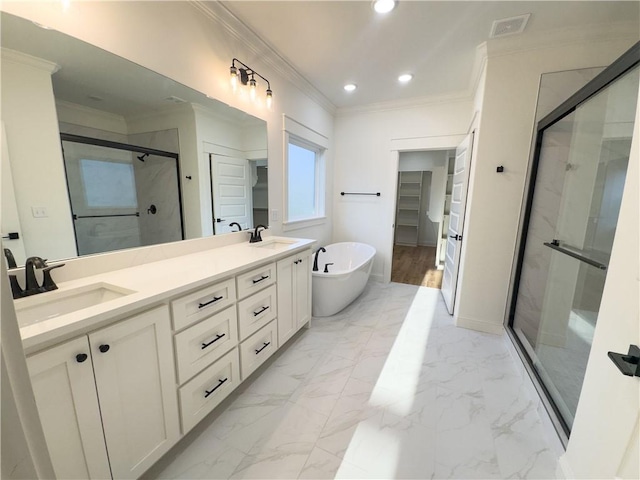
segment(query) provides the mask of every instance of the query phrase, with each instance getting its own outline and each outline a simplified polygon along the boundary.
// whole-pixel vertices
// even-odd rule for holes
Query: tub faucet
[[[230,229],[231,228],[235,225],[238,227],[238,232],[243,230],[242,229],[241,225],[237,222],[233,222],[229,224]]]
[[[319,254],[321,251],[326,253],[326,249],[324,247],[320,247],[316,252],[314,258],[314,262],[312,271],[316,272],[317,270],[318,272],[318,258]]]
[[[251,236],[250,243],[254,243],[262,241],[260,228],[264,229],[268,228],[263,225],[257,225],[254,232]]]

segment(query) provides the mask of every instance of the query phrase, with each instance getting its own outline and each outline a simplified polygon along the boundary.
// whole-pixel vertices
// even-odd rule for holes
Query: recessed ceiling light
[[[382,14],[387,13],[391,11],[395,8],[397,2],[394,0],[375,0],[373,3],[373,7],[375,11]]]
[[[413,77],[413,75],[408,73],[404,74],[403,74],[398,77],[398,81],[402,83],[406,83],[410,81]]]
[[[347,84],[343,87],[345,91],[350,92],[354,91],[357,87],[357,85],[352,83],[348,84]]]

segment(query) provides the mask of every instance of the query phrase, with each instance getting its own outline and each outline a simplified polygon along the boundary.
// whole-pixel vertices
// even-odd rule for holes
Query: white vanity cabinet
[[[278,261],[277,266],[278,332],[278,343],[281,347],[289,338],[311,319],[311,250],[305,250],[299,253]]]
[[[174,445],[179,437],[178,413],[174,377],[174,363],[168,307],[162,306],[28,357],[28,362],[37,403],[57,478],[137,478]]]

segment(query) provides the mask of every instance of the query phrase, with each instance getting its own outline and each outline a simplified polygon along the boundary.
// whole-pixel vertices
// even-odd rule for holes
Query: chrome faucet
[[[257,225],[254,232],[251,236],[250,243],[254,243],[262,241],[260,228],[264,229],[268,228],[263,225]]]
[[[229,224],[230,229],[231,228],[235,225],[237,225],[238,229],[237,232],[242,231],[242,229],[241,225],[237,222],[233,222]]]
[[[326,250],[324,247],[320,247],[315,253],[314,262],[312,271],[316,272],[317,270],[318,272],[318,257],[320,252],[325,252],[326,254]]]

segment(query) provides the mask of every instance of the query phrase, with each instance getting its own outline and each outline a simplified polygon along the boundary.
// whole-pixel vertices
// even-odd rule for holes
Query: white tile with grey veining
[[[404,285],[370,282],[362,296],[344,311],[332,317],[313,319],[311,329],[301,331],[226,402],[226,408],[199,435],[197,428],[182,441],[188,444],[157,477],[168,478],[289,478],[421,478],[553,478],[558,458],[546,440],[540,416],[539,400],[524,369],[516,363],[504,337],[454,327],[438,290]]]

